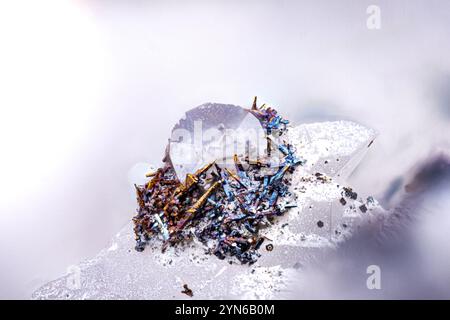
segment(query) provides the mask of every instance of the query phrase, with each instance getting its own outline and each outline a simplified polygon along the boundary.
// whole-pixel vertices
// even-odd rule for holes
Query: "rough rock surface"
[[[72,268],[70,273],[41,287],[33,294],[32,299],[240,299],[276,299],[285,288],[294,270],[331,250],[350,237],[356,228],[387,213],[370,197],[363,197],[346,185],[345,180],[360,161],[376,136],[375,132],[356,123],[345,121],[302,124],[289,128],[287,134],[289,142],[295,147],[297,153],[308,162],[293,174],[291,190],[296,198],[297,207],[290,209],[270,227],[263,230],[265,236],[272,240],[261,247],[261,258],[253,265],[241,265],[230,259],[220,260],[206,253],[202,244],[193,242],[183,247],[169,248],[164,254],[160,250],[161,245],[156,238],[144,252],[134,251],[135,241],[131,222],[114,237],[109,248],[103,250],[93,259],[87,260]],[[193,291],[193,298],[182,292],[185,283]],[[267,247],[270,242],[274,249]]]

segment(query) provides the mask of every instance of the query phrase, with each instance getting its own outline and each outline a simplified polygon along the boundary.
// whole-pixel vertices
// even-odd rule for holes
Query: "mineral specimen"
[[[197,149],[184,142],[181,148],[179,140],[169,145],[170,154],[165,158],[164,166],[152,174],[152,178],[146,185],[136,186],[138,209],[138,213],[134,218],[136,241],[136,250],[143,251],[146,243],[155,237],[161,236],[164,242],[163,249],[170,245],[185,243],[195,238],[201,242],[208,248],[208,252],[223,260],[227,256],[234,256],[242,263],[254,263],[260,255],[257,250],[264,239],[259,233],[259,229],[270,224],[274,218],[283,214],[293,203],[292,195],[288,189],[292,174],[297,166],[304,164],[304,160],[299,157],[292,146],[282,140],[288,121],[282,118],[274,109],[263,106],[258,109],[255,98],[252,108],[248,110],[228,105],[215,105],[207,109],[207,118],[213,120],[205,121],[206,116],[194,109],[189,117],[175,127],[174,131],[180,132],[180,128],[195,128],[193,117],[197,116],[205,122],[208,128],[226,131],[229,139],[230,128],[239,129],[246,123],[246,134],[252,128],[258,131],[264,127],[266,141],[264,154],[250,151],[262,147],[246,136],[239,141],[245,148],[241,154],[236,153],[232,155],[232,167],[228,161],[226,144],[218,146],[220,151],[226,150],[222,155],[197,169],[199,162],[195,159],[186,164],[197,170],[193,173],[187,172],[183,182],[175,172],[175,168],[184,168],[176,160],[182,150]],[[281,157],[274,157],[277,151],[281,152]],[[233,137],[243,137],[234,133]],[[221,135],[217,140],[224,140]],[[182,156],[183,163],[187,162]]]
[[[111,245],[96,256],[79,264],[80,287],[74,287],[72,279],[75,275],[70,273],[43,286],[32,295],[34,299],[266,299],[282,297],[283,292],[292,280],[293,275],[317,257],[324,255],[352,235],[353,231],[361,226],[372,225],[384,216],[385,212],[372,197],[363,197],[360,192],[355,195],[343,189],[348,189],[346,179],[362,159],[375,135],[374,131],[349,121],[336,121],[296,125],[280,124],[283,129],[282,140],[274,139],[276,143],[289,145],[293,155],[305,161],[295,166],[293,174],[288,171],[282,180],[289,178],[286,191],[292,196],[278,198],[274,206],[282,215],[273,215],[272,221],[266,217],[268,226],[259,226],[256,234],[259,240],[246,252],[255,252],[256,262],[251,265],[234,263],[237,259],[224,250],[230,245],[217,246],[221,240],[212,238],[206,245],[197,237],[198,231],[209,232],[204,227],[216,219],[202,215],[203,210],[214,207],[217,199],[207,200],[178,233],[173,246],[169,230],[178,227],[181,217],[189,217],[188,211],[180,213],[174,224],[170,225],[164,214],[155,216],[152,225],[143,226],[141,230],[143,253],[131,249],[137,244],[131,223],[126,225],[112,240]],[[170,157],[170,149],[166,160],[174,162],[174,170],[164,166],[149,173],[146,184],[137,186],[139,207],[149,205],[150,198],[160,209],[164,209],[165,197],[151,198],[143,190],[150,187],[162,195],[163,189],[167,189],[166,198],[181,185],[179,174],[184,170],[183,186],[191,186],[200,191],[196,201],[192,200],[186,211],[192,208],[210,188],[200,183],[214,172],[217,176],[214,181],[219,182],[224,174],[237,200],[241,192],[247,194],[245,173],[253,166],[264,175],[276,175],[283,162],[284,154],[272,148],[271,159],[276,163],[278,157],[280,165],[273,168],[247,163],[245,157],[237,157],[244,169],[238,171],[232,154],[230,163],[217,162],[208,168],[205,176],[200,175],[198,181],[194,178],[195,172],[210,162],[188,168],[182,165],[183,159]],[[196,109],[200,115],[222,109],[216,104],[207,104]],[[249,236],[256,227],[249,223],[242,225],[231,221],[232,226],[240,226],[239,231]],[[229,201],[222,182],[208,198],[217,193],[221,195],[219,203],[224,203]],[[225,256],[224,260],[217,259],[212,253],[218,247]],[[186,283],[194,295],[190,297],[181,291]],[[161,243],[168,243],[165,252],[161,252]],[[362,204],[367,208],[366,213],[361,211]],[[221,168],[220,177],[215,164]],[[264,179],[256,184],[264,186]],[[220,231],[222,222],[216,224]],[[193,175],[185,179],[187,173]]]

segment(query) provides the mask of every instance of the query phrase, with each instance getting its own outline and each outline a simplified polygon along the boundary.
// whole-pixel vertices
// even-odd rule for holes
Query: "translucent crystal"
[[[267,143],[265,132],[258,119],[247,110],[238,106],[222,104],[207,103],[188,111],[180,122],[173,128],[169,145],[169,157],[179,179],[183,182],[187,173],[193,173],[205,165],[214,161],[219,164],[233,164],[233,154],[248,155],[250,159],[262,158],[265,154]]]

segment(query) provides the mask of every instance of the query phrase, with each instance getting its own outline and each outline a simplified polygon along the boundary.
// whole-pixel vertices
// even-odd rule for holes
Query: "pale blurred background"
[[[135,208],[134,191],[128,180],[128,172],[137,162],[159,164],[171,128],[186,110],[206,102],[216,102],[250,106],[254,94],[263,102],[271,104],[294,123],[332,119],[350,119],[376,129],[380,134],[365,160],[352,177],[350,183],[363,192],[374,195],[388,208],[394,204],[386,190],[394,185],[401,189],[404,174],[436,152],[450,149],[450,2],[393,0],[389,1],[267,1],[95,1],[44,0],[40,1],[0,0],[0,298],[28,298],[37,287],[65,273],[66,267],[96,254],[133,215]],[[366,23],[368,5],[379,5],[381,16],[381,29],[368,29]],[[442,250],[449,250],[448,242]]]

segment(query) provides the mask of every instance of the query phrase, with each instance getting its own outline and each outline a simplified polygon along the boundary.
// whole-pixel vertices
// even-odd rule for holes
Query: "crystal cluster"
[[[170,161],[166,161],[163,167],[148,175],[151,179],[146,185],[136,186],[138,205],[138,213],[133,219],[136,238],[136,251],[143,251],[147,243],[156,236],[163,239],[163,251],[170,245],[184,244],[195,239],[206,245],[207,252],[223,259],[227,256],[234,256],[242,263],[254,263],[260,255],[258,251],[264,241],[272,241],[260,235],[260,229],[270,225],[276,217],[281,215],[287,210],[295,206],[289,187],[290,183],[290,176],[298,166],[305,162],[296,156],[292,146],[282,140],[288,121],[279,116],[276,110],[263,106],[257,107],[255,98],[252,108],[246,111],[254,115],[260,122],[266,133],[267,144],[264,158],[251,159],[248,154],[233,154],[233,166],[220,165],[214,161],[205,165],[194,173],[186,175],[185,181],[181,182],[177,176]],[[276,152],[280,157],[273,157]]]

